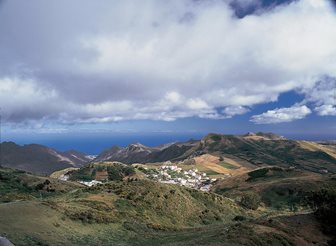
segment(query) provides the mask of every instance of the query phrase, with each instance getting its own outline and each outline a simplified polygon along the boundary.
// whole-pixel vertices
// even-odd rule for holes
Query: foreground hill
[[[17,245],[311,245],[315,244],[326,245],[332,238],[321,231],[320,222],[311,214],[309,209],[292,212],[281,208],[277,210],[271,209],[265,204],[256,210],[247,209],[234,199],[230,199],[218,194],[202,192],[175,185],[155,183],[148,180],[127,180],[108,183],[94,187],[88,188],[75,183],[40,177],[9,169],[0,169],[0,195],[7,198],[0,201],[0,236],[4,236]],[[327,177],[320,175],[321,179],[328,181]]]
[[[209,134],[199,141],[192,141],[181,143],[168,144],[163,146],[151,148],[140,144],[132,144],[125,148],[115,146],[105,151],[97,157],[94,161],[98,162],[105,161],[118,161],[129,164],[136,163],[155,163],[168,161],[177,162],[191,160],[200,164],[203,155],[208,155],[206,159],[210,160],[209,155],[219,158],[228,160],[228,164],[232,163],[244,169],[253,169],[260,166],[275,165],[279,165],[285,167],[293,167],[318,173],[336,173],[336,148],[313,142],[303,141],[288,140],[283,137],[270,133],[249,133],[241,136],[236,135]]]
[[[55,171],[70,167],[80,167],[84,165],[91,160],[83,153],[74,150],[66,152],[60,152],[42,145],[32,144],[20,146],[12,142],[4,142],[0,144],[1,150],[1,165],[5,167],[10,167],[28,171],[33,173],[47,175]]]
[[[275,209],[298,209],[309,191],[310,192],[321,189],[321,187],[328,186],[336,187],[336,177],[332,175],[327,177],[323,175],[313,173],[295,169],[282,168],[277,166],[273,166],[256,169],[233,177],[220,180],[211,188],[213,192],[235,199],[239,199],[246,193],[252,193],[260,196],[261,201],[268,207]]]

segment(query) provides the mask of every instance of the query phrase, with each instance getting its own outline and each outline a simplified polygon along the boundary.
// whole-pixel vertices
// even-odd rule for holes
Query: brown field
[[[322,145],[318,143],[306,141],[298,141],[301,147],[311,151],[323,151],[325,152],[334,158],[336,158],[336,149],[326,146]]]
[[[231,158],[224,156],[224,160],[222,161],[219,160],[219,157],[213,155],[207,154],[205,154],[194,158],[195,162],[196,162],[196,166],[200,171],[204,171],[211,170],[218,173],[219,174],[228,174],[234,176],[247,172],[250,169],[248,169],[240,164],[235,160]],[[226,165],[230,167],[231,168],[225,168]]]

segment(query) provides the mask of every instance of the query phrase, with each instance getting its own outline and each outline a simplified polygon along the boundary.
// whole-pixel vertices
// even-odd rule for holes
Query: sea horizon
[[[191,140],[200,140],[210,132],[207,133],[128,133],[118,134],[114,133],[98,134],[43,134],[31,136],[18,135],[6,136],[2,137],[1,142],[14,142],[19,145],[32,144],[38,144],[53,148],[59,151],[77,150],[89,155],[97,155],[103,151],[115,145],[122,147],[126,147],[130,144],[136,143],[140,143],[147,146],[152,147],[175,142],[183,142]],[[288,134],[274,133],[283,136],[288,139],[295,140],[320,141],[327,141],[336,140],[336,134]],[[248,131],[244,133],[233,133],[213,132],[214,133],[233,135],[242,135],[247,133]]]

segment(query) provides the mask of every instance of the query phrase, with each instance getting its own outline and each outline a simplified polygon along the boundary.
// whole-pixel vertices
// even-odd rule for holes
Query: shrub
[[[336,188],[334,187],[330,187],[328,188],[324,188],[318,191],[312,192],[308,197],[308,202],[310,206],[314,209],[315,213],[314,213],[317,219],[322,222],[322,223],[326,228],[328,232],[332,232],[332,231],[336,230],[336,209],[335,211],[336,205]]]
[[[215,134],[211,136],[211,139],[214,141],[220,141],[222,139],[221,135],[220,135]]]
[[[236,221],[245,221],[247,218],[246,217],[241,215],[236,215],[238,216],[235,216],[233,220]]]
[[[119,168],[114,167],[112,168],[108,168],[107,172],[108,172],[109,181],[110,180],[114,180],[119,181],[117,180],[122,180],[122,176],[120,172]]]
[[[36,185],[35,188],[37,191],[42,190],[43,190],[44,186],[44,183],[40,183]]]
[[[133,167],[132,166],[128,166],[116,165],[112,167],[109,167],[107,170],[109,178],[109,180],[113,180],[118,181],[122,180],[124,177],[129,176],[135,174],[135,171]]]
[[[247,181],[253,181],[253,180],[258,178],[265,177],[265,176],[268,172],[270,170],[266,168],[263,168],[259,169],[252,171],[248,173],[249,177]]]
[[[256,210],[259,206],[261,202],[261,198],[257,193],[251,192],[247,192],[249,193],[245,193],[242,197],[240,203],[242,206],[248,209]]]
[[[93,178],[92,174],[90,174],[90,167],[88,166],[75,171],[72,171],[70,174],[70,180],[74,180],[74,181],[78,180],[87,181],[91,181]]]
[[[147,172],[147,170],[143,167],[139,166],[141,167],[136,167],[138,170],[146,174]]]

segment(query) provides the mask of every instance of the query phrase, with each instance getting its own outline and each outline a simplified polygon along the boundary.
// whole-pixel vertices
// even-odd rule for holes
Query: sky
[[[336,10],[334,1],[320,0],[145,0],[96,0],[33,0],[29,1],[13,0],[0,0],[0,97],[2,141],[14,141],[20,143],[42,143],[59,149],[76,148],[93,154],[112,144],[126,145],[138,140],[152,146],[169,141],[179,141],[200,137],[210,132],[241,134],[251,131],[261,131],[274,132],[288,137],[313,140],[336,139]]]

